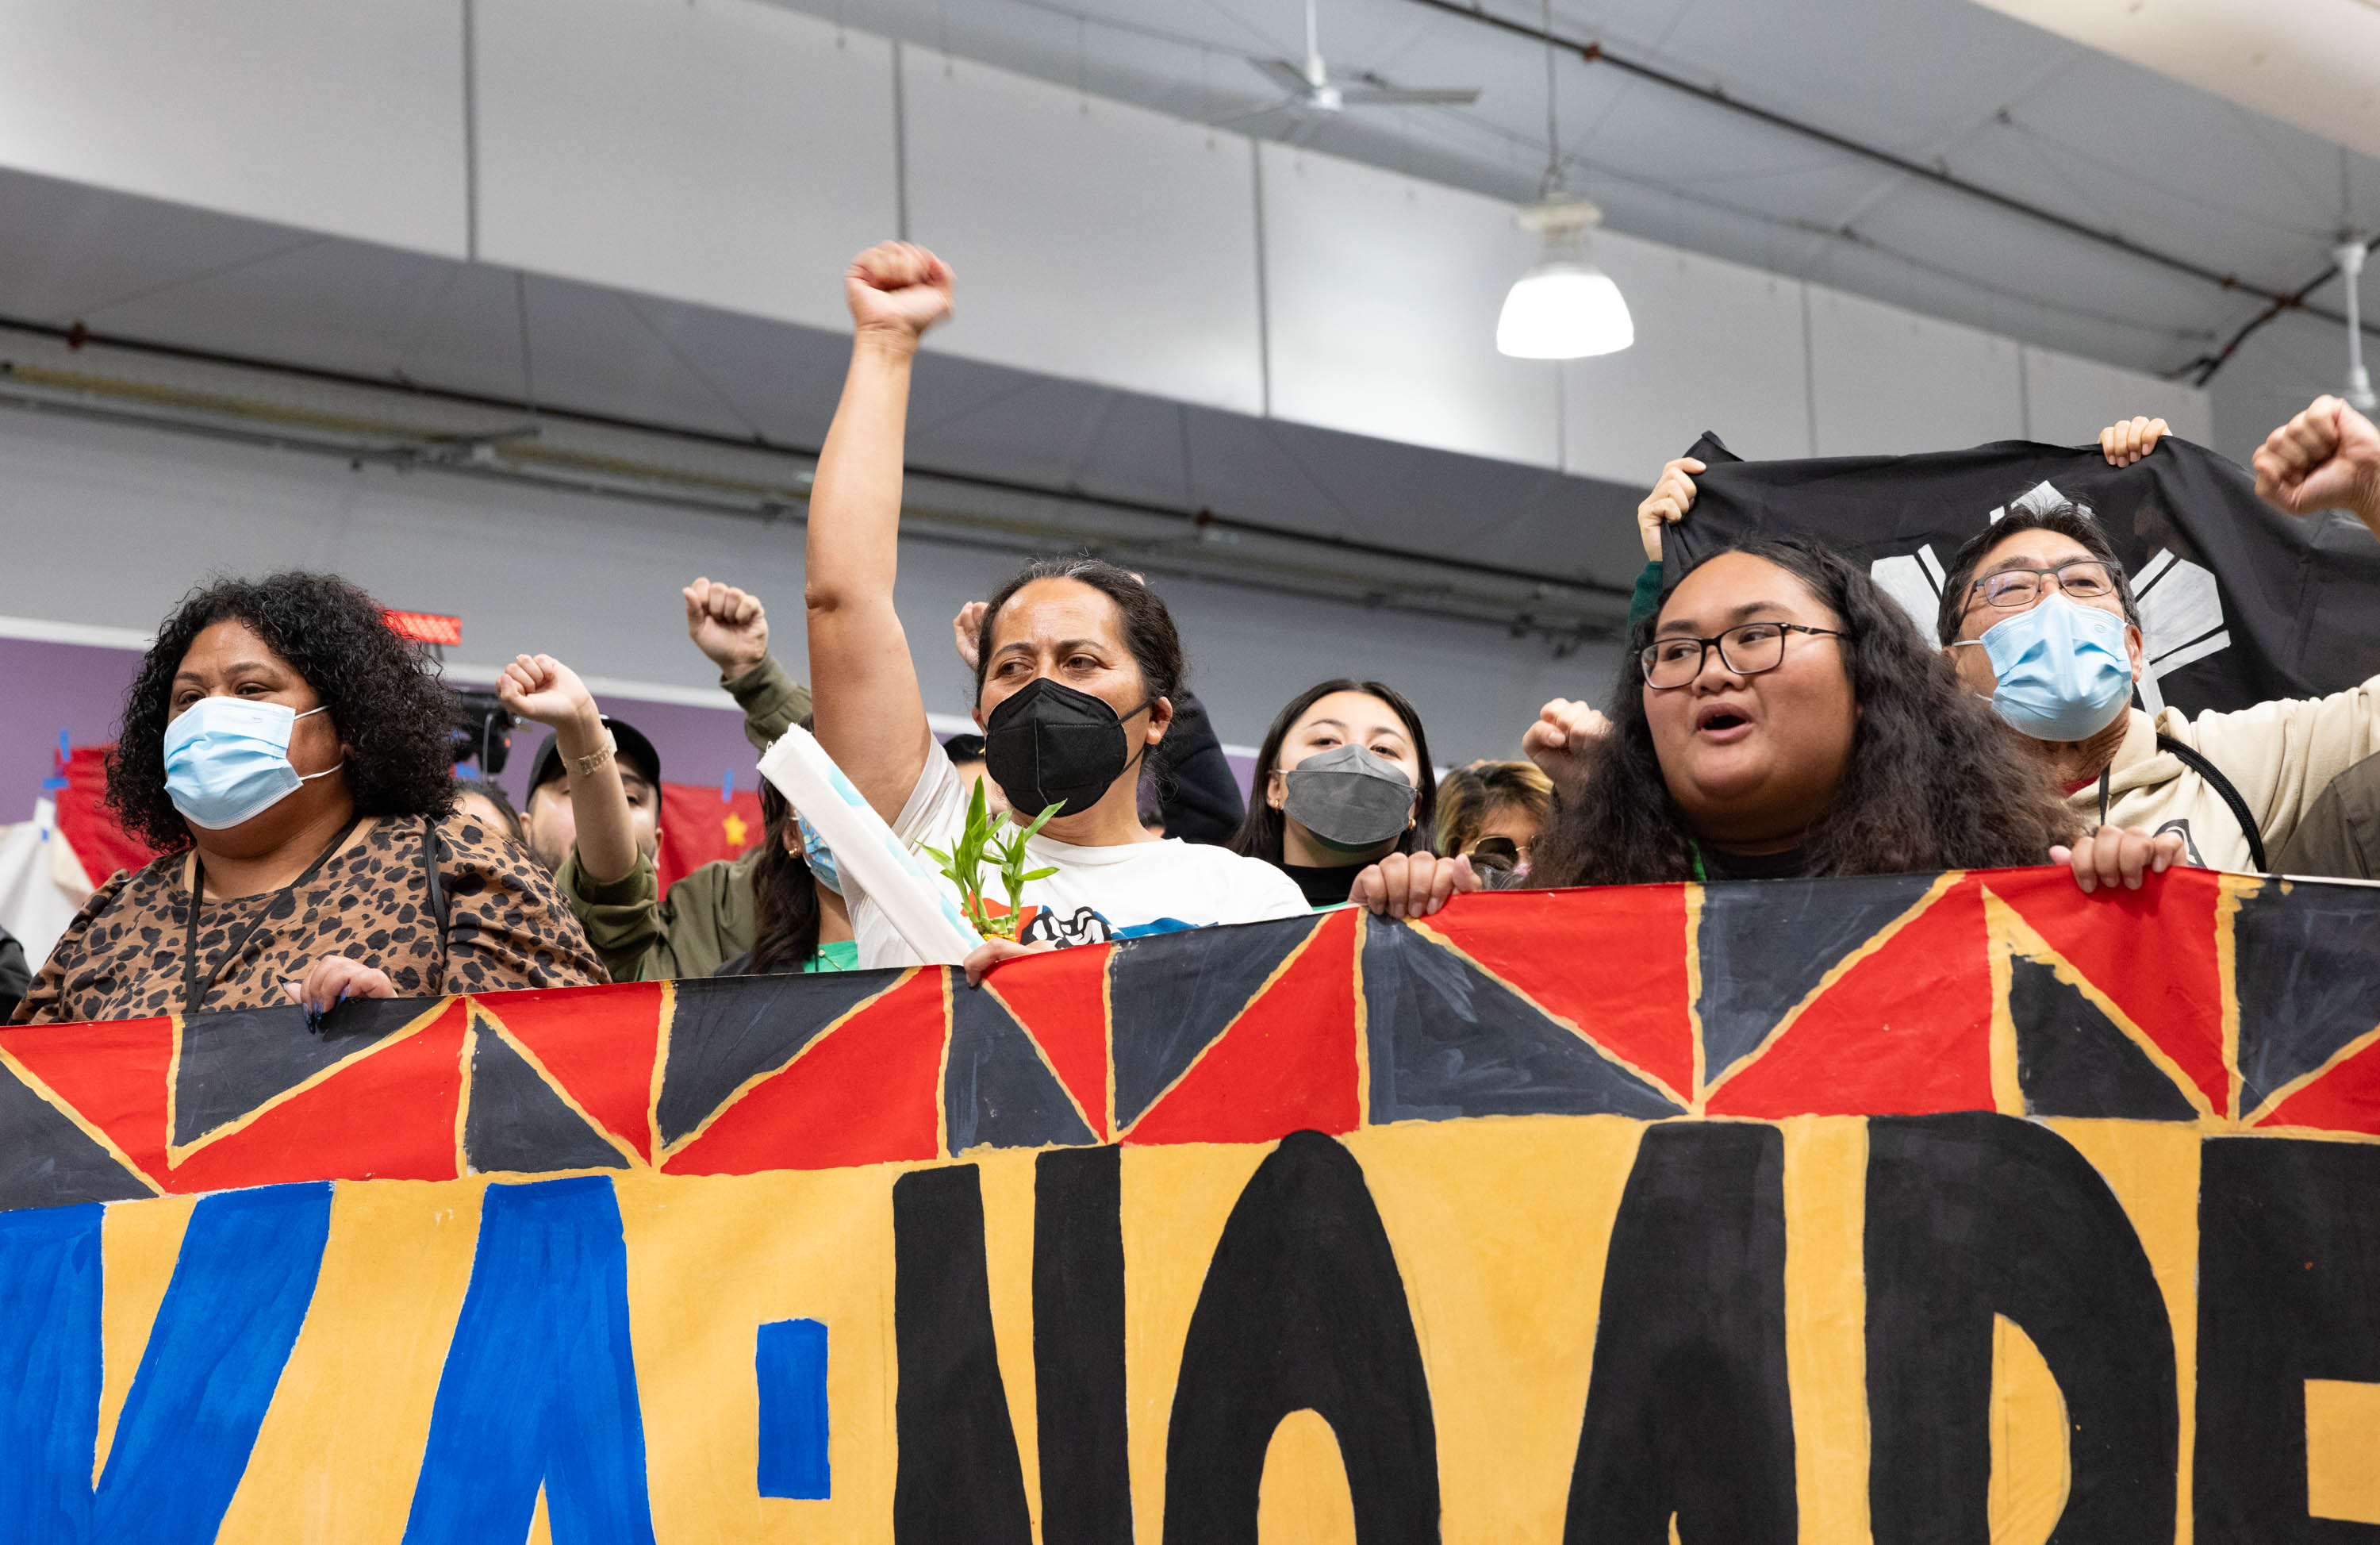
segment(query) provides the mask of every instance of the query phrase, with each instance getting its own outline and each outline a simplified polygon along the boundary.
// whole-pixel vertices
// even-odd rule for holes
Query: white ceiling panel
[[[2207,392],[2055,351],[2025,345],[2022,353],[2028,438],[2056,445],[2093,443],[2104,427],[2137,416],[2164,418],[2175,434],[2203,445],[2212,444],[2215,430]]]
[[[2004,338],[1839,292],[1815,288],[1810,293],[1810,341],[1816,456],[1895,455],[1951,449],[2025,436],[2018,346]]]
[[[477,0],[480,258],[494,262],[811,325],[846,325],[840,274],[854,251],[893,234],[896,218],[892,50],[886,41],[748,0]]]
[[[1560,464],[1555,364],[1507,359],[1495,351],[1494,331],[1505,292],[1536,258],[1537,238],[1516,228],[1509,204],[1362,165],[1267,143],[1261,148],[1271,412],[1293,421],[1540,466]]]
[[[2372,155],[2380,155],[2380,7],[2362,0],[1981,0],[1985,5],[2049,31],[2108,53]]]
[[[1593,238],[1590,255],[1621,285],[1636,327],[1635,345],[1617,354],[1569,362],[1564,368],[1565,453],[1569,471],[1648,485],[1665,460],[1681,454],[1707,428],[1745,458],[1791,457],[1811,454],[1801,284],[1747,268],[1607,233]]]
[[[396,0],[10,0],[0,26],[0,165],[414,249],[464,256],[467,233],[462,6]]]
[[[909,234],[948,259],[960,277],[961,307],[935,346],[965,356],[1245,412],[1263,410],[1253,152],[1249,140],[965,60],[911,48],[904,58]]]

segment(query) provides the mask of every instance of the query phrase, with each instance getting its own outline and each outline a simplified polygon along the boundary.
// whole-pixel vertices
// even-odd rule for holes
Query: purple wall
[[[73,745],[100,745],[113,741],[124,697],[141,657],[136,651],[0,638],[0,824],[30,820],[42,781],[50,775],[62,730]]]

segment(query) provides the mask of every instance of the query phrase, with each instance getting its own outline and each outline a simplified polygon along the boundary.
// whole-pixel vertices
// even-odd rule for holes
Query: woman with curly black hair
[[[14,1017],[19,1022],[63,1022],[303,1004],[314,1020],[346,998],[416,996],[601,982],[605,978],[569,910],[528,857],[454,808],[448,699],[419,651],[389,629],[379,603],[337,576],[291,571],[255,580],[224,580],[190,594],[164,622],[132,686],[107,772],[107,801],[127,829],[164,852],[137,874],[119,871],[95,892],[60,942]]]
[[[1635,658],[1609,702],[1610,731],[1578,748],[1582,777],[1563,780],[1564,806],[1538,844],[1531,882],[1542,886],[1903,872],[2067,862],[2077,831],[2055,788],[2008,744],[1985,702],[1962,689],[1950,664],[1921,638],[1907,614],[1858,567],[1828,550],[1798,541],[1761,541],[1719,553],[1698,564],[1634,630]]]

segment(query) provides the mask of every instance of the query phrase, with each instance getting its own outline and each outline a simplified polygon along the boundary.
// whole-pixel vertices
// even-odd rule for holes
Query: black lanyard
[[[2159,750],[2169,753],[2200,776],[2227,807],[2243,833],[2253,872],[2269,872],[2269,865],[2258,825],[2245,799],[2220,769],[2193,748],[2159,732],[2155,740]],[[2099,825],[2108,824],[2111,765],[2102,772],[2099,782]]]
[[[184,1014],[195,1014],[224,968],[233,962],[282,902],[312,879],[324,864],[344,845],[361,820],[354,817],[300,876],[277,892],[231,943],[201,981],[199,975],[198,941],[199,918],[203,898],[203,862],[194,847],[184,964]]]

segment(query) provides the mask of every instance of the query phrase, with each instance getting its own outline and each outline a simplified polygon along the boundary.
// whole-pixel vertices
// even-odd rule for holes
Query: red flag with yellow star
[[[723,800],[721,786],[662,784],[661,822],[662,840],[657,864],[660,886],[663,894],[679,879],[704,863],[738,857],[761,839],[763,828],[759,792],[738,789]]]

